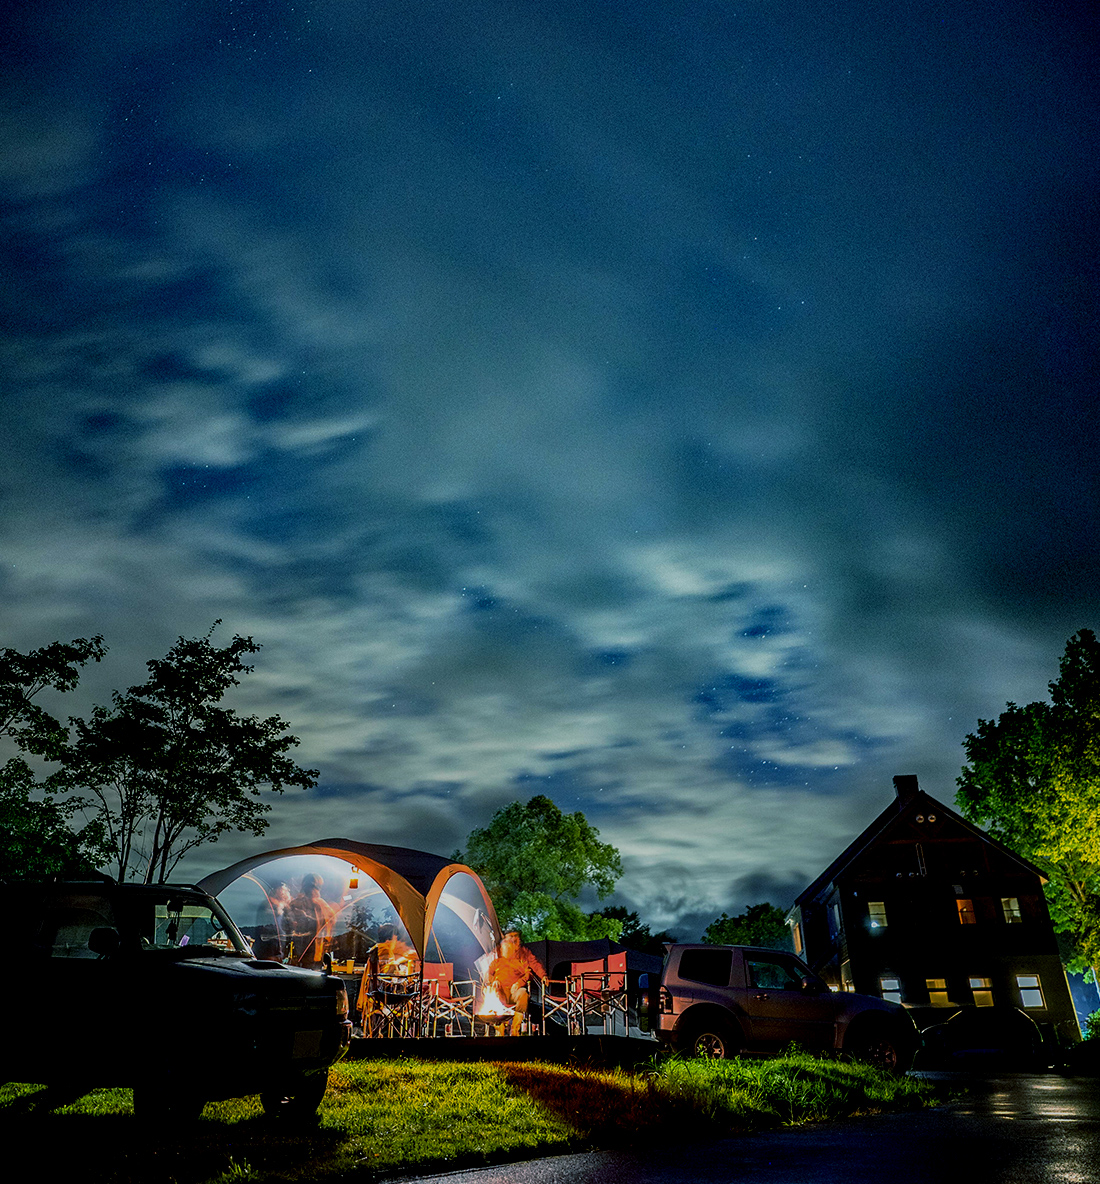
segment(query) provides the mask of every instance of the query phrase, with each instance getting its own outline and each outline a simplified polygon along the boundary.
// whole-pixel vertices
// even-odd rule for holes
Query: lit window
[[[900,978],[891,976],[884,976],[880,978],[881,995],[884,1000],[900,1003],[902,1003]]]
[[[1022,918],[1018,898],[1001,898],[1001,903],[1006,923],[1012,924],[1022,922]]]
[[[929,996],[929,1002],[931,1006],[950,1006],[945,978],[929,978],[925,980]]]
[[[1022,1007],[1032,1009],[1041,1009],[1045,1007],[1039,979],[1037,975],[1017,975],[1016,979]]]
[[[871,929],[879,929],[887,927],[887,918],[884,902],[878,902],[872,901],[868,903],[868,910]]]
[[[992,984],[991,979],[984,977],[969,977],[969,986],[972,992],[974,1005],[978,1007],[986,1007],[993,1006]]]
[[[854,992],[854,982],[852,977],[850,960],[844,960],[841,964],[840,972],[841,974],[841,990],[848,992]]]
[[[957,906],[959,923],[965,925],[976,924],[976,914],[974,908],[972,899],[966,898],[959,898],[956,902]]]
[[[803,942],[800,922],[794,922],[792,929],[792,934],[795,953],[800,956],[803,951]]]

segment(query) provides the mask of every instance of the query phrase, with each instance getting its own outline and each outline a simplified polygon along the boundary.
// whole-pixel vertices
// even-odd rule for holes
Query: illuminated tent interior
[[[473,977],[475,962],[494,947],[500,935],[496,912],[478,876],[468,867],[425,852],[336,838],[257,854],[204,878],[199,885],[222,901],[259,956],[315,968],[327,952],[335,963],[362,962],[391,925],[397,939],[414,948],[422,963],[453,963],[455,979]],[[310,909],[327,920],[322,939],[317,928],[294,920]]]

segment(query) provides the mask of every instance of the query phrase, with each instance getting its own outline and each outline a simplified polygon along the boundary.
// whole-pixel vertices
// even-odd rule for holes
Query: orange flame
[[[503,1001],[493,985],[485,986],[481,1004],[477,1011],[479,1015],[487,1017],[507,1017],[513,1014],[513,1009]]]

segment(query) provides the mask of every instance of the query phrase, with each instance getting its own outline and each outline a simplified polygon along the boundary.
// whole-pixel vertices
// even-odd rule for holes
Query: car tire
[[[883,1025],[863,1025],[845,1043],[844,1051],[850,1058],[867,1064],[879,1070],[903,1074],[908,1069],[912,1059],[912,1051],[904,1046],[894,1033]]]
[[[327,1070],[306,1075],[286,1084],[283,1089],[273,1089],[261,1092],[260,1099],[266,1115],[271,1118],[303,1119],[315,1116],[327,1089],[328,1074]]]
[[[741,1049],[741,1042],[739,1034],[732,1024],[719,1018],[708,1020],[695,1021],[688,1026],[678,1043],[680,1049],[689,1055],[717,1059],[728,1059],[736,1055]]]

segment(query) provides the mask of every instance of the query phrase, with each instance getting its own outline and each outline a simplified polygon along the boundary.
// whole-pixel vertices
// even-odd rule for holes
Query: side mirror
[[[822,984],[817,980],[808,976],[804,976],[801,981],[803,992],[809,994],[817,994],[822,993],[823,989]]]
[[[109,927],[96,927],[91,932],[88,939],[88,947],[92,952],[101,957],[105,957],[117,953],[120,943],[117,931]]]

